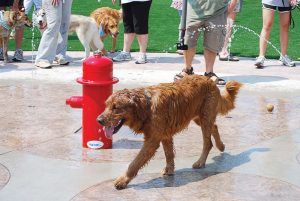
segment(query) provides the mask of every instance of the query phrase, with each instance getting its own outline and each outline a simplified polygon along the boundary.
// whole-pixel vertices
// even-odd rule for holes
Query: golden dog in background
[[[193,168],[203,168],[208,155],[213,145],[211,139],[212,135],[216,145],[220,151],[224,151],[225,147],[220,137],[216,123],[216,118],[219,113],[223,115],[235,108],[234,103],[241,84],[235,81],[230,81],[226,84],[224,96],[221,96],[219,89],[213,81],[205,76],[195,75],[191,75],[183,78],[173,83],[165,83],[153,86],[131,89],[126,89],[118,91],[110,96],[106,102],[106,107],[103,113],[97,117],[97,121],[104,126],[105,134],[109,138],[120,129],[123,124],[127,125],[131,129],[136,133],[144,133],[144,144],[136,158],[131,162],[125,174],[119,177],[115,181],[115,187],[118,189],[124,189],[127,185],[138,173],[139,169],[146,165],[149,160],[153,157],[161,142],[162,144],[166,158],[166,165],[162,172],[164,176],[174,174],[174,158],[175,156],[173,144],[173,136],[186,128],[192,120],[201,127],[203,138],[203,148],[202,153],[198,160],[193,164]]]
[[[103,41],[110,35],[112,38],[112,47],[111,52],[115,52],[116,48],[117,36],[119,32],[119,24],[122,20],[122,10],[118,10],[107,7],[103,7],[97,9],[92,12],[90,16],[95,19],[96,22],[99,28],[102,32],[102,34],[100,34],[101,40],[102,41]],[[103,48],[102,53],[107,56],[107,51]]]

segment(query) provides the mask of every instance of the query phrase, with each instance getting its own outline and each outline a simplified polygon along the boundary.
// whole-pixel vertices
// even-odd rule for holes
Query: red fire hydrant
[[[98,115],[104,111],[105,107],[105,102],[108,97],[112,94],[112,85],[118,82],[118,78],[113,77],[113,65],[111,60],[98,54],[94,54],[94,56],[88,57],[83,63],[83,77],[75,79],[77,82],[83,85],[83,96],[72,96],[66,100],[66,104],[69,105],[73,108],[83,108],[82,125],[83,134],[82,139],[83,147],[87,148],[98,149],[106,149],[112,147],[112,139],[108,139],[105,135],[102,127],[96,120]]]

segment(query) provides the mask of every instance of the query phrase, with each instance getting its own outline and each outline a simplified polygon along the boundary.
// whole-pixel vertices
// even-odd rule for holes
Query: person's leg
[[[205,72],[208,73],[213,72],[213,68],[214,66],[215,60],[217,53],[208,49],[209,48],[204,48],[204,56],[206,68]]]
[[[220,27],[218,28],[214,28],[218,26],[215,25],[226,25],[227,14],[226,10],[225,12],[219,15],[212,17],[209,19],[205,21],[205,26],[206,28],[204,32],[203,42],[204,50],[205,67],[206,67],[204,75],[210,78],[214,81],[217,83],[215,84],[223,85],[227,83],[222,79],[217,76],[214,72],[214,65],[216,56],[218,52],[220,52],[224,44],[224,40],[226,35],[225,28]],[[216,26],[211,26],[214,25]]]
[[[262,11],[263,25],[262,30],[260,35],[259,48],[259,55],[260,57],[264,57],[265,55],[270,34],[273,25],[274,19],[274,10],[269,8],[263,7]]]
[[[24,4],[25,14],[27,15],[30,11],[32,7],[33,3],[33,0],[24,0]]]
[[[184,57],[185,69],[190,70],[192,69],[192,64],[194,57],[196,54],[196,47],[191,47],[193,48],[188,48],[188,50],[185,50],[184,53]]]
[[[146,52],[148,41],[148,34],[143,34],[141,35],[137,35],[138,42],[140,51],[140,53],[145,54]]]
[[[280,40],[281,54],[283,55],[287,55],[288,43],[289,28],[290,22],[290,12],[280,12]]]
[[[220,53],[219,54],[221,58],[224,58],[229,56],[228,47],[229,49],[229,40],[231,36],[232,30],[233,25],[236,17],[236,12],[232,12],[228,14],[227,20],[226,31],[226,35],[224,40],[224,44],[222,49]]]
[[[123,52],[130,52],[132,43],[133,43],[135,37],[135,33],[124,33],[124,37],[123,48]]]
[[[45,9],[47,21],[47,28],[44,32],[41,39],[38,50],[36,58],[36,65],[41,67],[43,67],[39,65],[39,62],[43,62],[48,64],[53,62],[54,58],[55,58],[58,39],[59,37],[59,31],[61,22],[62,12],[62,6],[61,2],[56,8],[52,4],[52,0],[43,0],[43,8]],[[49,64],[44,66],[49,67]]]
[[[288,44],[288,40],[290,21],[290,7],[281,7],[279,8],[280,14],[280,40],[281,52],[280,59],[279,59],[282,64],[286,66],[292,67],[296,66],[295,62],[290,59],[287,54]]]
[[[33,0],[33,2],[35,6],[36,10],[38,10],[42,8],[42,0]]]
[[[22,43],[23,39],[24,31],[24,27],[19,27],[15,29],[15,52],[12,60],[16,62],[22,61],[23,59]]]
[[[151,6],[151,2],[153,1],[149,1],[145,2],[133,2],[131,7],[133,12],[132,12],[134,28],[134,34],[135,32],[138,40],[140,51],[140,53],[145,54],[148,42],[148,30],[149,14]]]
[[[66,64],[69,62],[65,61],[68,39],[68,32],[70,21],[71,10],[72,4],[72,0],[65,0],[63,4],[61,1],[62,5],[62,18],[60,28],[60,32],[62,41],[58,44],[56,51],[57,59],[62,61],[58,61],[59,64]]]

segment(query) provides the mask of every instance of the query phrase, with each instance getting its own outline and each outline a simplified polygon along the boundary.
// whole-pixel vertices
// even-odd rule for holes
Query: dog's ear
[[[122,21],[123,21],[123,13],[122,8],[118,10],[119,20]]]

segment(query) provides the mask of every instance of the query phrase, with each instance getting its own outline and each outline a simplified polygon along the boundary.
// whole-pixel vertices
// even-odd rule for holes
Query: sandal
[[[175,81],[176,81],[183,78],[184,76],[189,75],[193,75],[194,73],[193,71],[193,67],[192,67],[189,69],[185,68],[182,70],[183,71],[175,75],[174,80]]]
[[[231,55],[230,55],[223,57],[222,58],[219,54],[219,60],[222,61],[239,61],[239,57]]]
[[[204,76],[205,76],[211,79],[218,85],[225,85],[226,83],[227,82],[223,79],[218,77],[215,73],[211,72],[207,73],[205,71]]]

